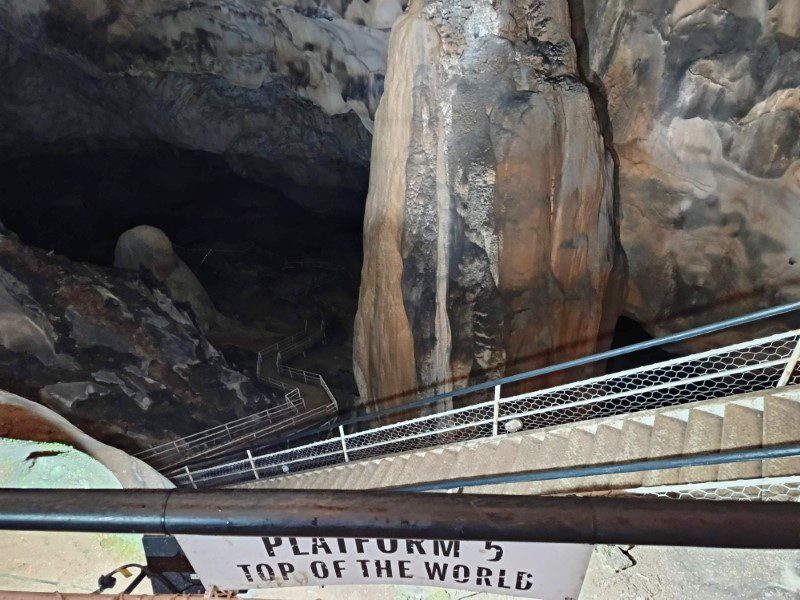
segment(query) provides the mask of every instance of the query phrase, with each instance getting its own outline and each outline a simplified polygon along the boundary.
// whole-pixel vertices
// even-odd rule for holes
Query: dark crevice
[[[620,235],[620,224],[621,220],[620,163],[618,154],[615,148],[613,126],[610,114],[607,93],[601,77],[591,69],[590,46],[586,25],[586,17],[583,0],[567,0],[571,22],[571,35],[576,51],[578,74],[588,91],[604,146],[612,161],[612,204],[613,214],[612,227],[614,239],[614,263],[605,296],[602,300],[603,321],[601,325],[598,351],[612,342],[610,333],[620,314],[627,282],[628,272],[627,258],[622,245]]]
[[[633,567],[637,565],[638,561],[635,559],[631,553],[635,546],[628,546],[627,549],[622,546],[617,546],[620,552],[629,560],[630,560],[631,564],[616,570],[615,572],[618,573]]]

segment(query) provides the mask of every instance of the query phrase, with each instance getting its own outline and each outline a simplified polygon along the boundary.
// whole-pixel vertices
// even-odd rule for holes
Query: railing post
[[[185,471],[194,489],[198,489],[196,484],[193,478],[188,466],[184,466]]]
[[[343,426],[340,425],[339,428],[340,438],[343,452],[345,460],[345,462],[349,462],[349,456],[347,450],[346,441]]]
[[[260,477],[257,471],[252,454],[249,448],[248,450],[247,448],[246,452],[252,468],[256,479],[260,479]]]
[[[800,338],[786,364],[785,368],[777,385],[778,388],[786,385],[795,369],[800,358]]]
[[[229,428],[227,424],[224,425],[224,426],[228,436],[229,440],[233,441],[233,438]]]
[[[493,431],[492,435],[497,437],[498,433],[499,407],[499,403],[501,394],[501,385],[494,386],[494,394],[493,417],[493,426],[492,424]]]

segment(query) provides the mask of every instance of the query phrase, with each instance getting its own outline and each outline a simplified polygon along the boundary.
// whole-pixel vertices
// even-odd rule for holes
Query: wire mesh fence
[[[620,494],[627,495],[673,499],[724,500],[800,502],[800,476],[752,479],[720,482],[713,482],[653,487],[643,487],[624,490]]]
[[[508,431],[531,430],[569,423],[769,389],[795,380],[794,367],[800,336],[796,330],[577,382],[503,398],[499,388],[493,400],[349,434],[340,427],[338,437],[230,463],[178,475],[172,479],[179,485],[211,486],[244,481],[318,468],[349,461],[373,458],[456,442],[499,435]]]

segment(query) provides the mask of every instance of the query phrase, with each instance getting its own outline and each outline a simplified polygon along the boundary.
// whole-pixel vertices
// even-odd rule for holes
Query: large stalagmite
[[[411,394],[441,391],[505,373],[517,372],[594,350],[616,317],[615,232],[612,163],[603,143],[590,95],[578,76],[566,2],[415,0],[393,29],[384,97],[377,113],[364,232],[365,253],[359,309],[355,327],[355,373],[364,402],[397,403]]]

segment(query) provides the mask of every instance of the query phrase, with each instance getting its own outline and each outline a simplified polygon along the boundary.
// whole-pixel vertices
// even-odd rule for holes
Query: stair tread
[[[763,442],[764,446],[780,445],[800,441],[800,401],[791,396],[785,394],[765,395],[764,414],[764,435]],[[789,458],[764,460],[763,467],[764,476],[770,477],[796,474],[800,473],[800,457],[793,457]]]
[[[692,409],[689,413],[683,453],[687,455],[715,452],[719,451],[721,443],[723,421],[722,417],[709,411],[700,409]],[[719,467],[715,465],[696,467],[683,467],[680,472],[681,481],[690,483],[697,482],[715,481],[718,477]]]
[[[732,403],[726,406],[723,421],[721,449],[728,450],[760,447],[763,439],[763,411]],[[762,476],[762,461],[750,461],[748,462],[723,464],[719,466],[719,480],[758,478]]]
[[[650,445],[649,454],[650,458],[661,458],[678,456],[682,454],[687,422],[681,419],[666,415],[656,415],[654,422]],[[674,484],[680,482],[680,468],[648,471],[644,473],[642,485],[647,486],[657,486]]]

